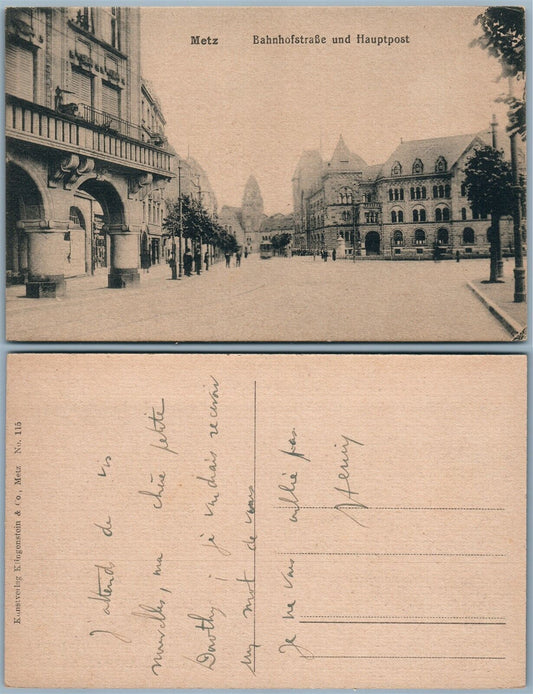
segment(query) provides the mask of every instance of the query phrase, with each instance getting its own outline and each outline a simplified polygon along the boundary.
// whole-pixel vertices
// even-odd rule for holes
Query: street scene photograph
[[[6,340],[28,342],[503,342],[527,340],[526,36],[523,7],[436,7],[17,7],[5,9],[6,261]]]

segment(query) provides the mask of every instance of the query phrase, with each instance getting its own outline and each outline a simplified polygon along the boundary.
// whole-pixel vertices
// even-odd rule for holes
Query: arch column
[[[65,240],[65,235],[68,231],[68,221],[22,220],[17,223],[17,228],[24,230],[27,234],[28,252],[28,278],[26,282],[26,296],[30,298],[58,297],[64,296],[66,287],[65,282],[64,271],[67,253],[67,246]]]
[[[130,227],[123,225],[108,225],[106,229],[110,236],[110,267],[108,277],[108,288],[125,288],[129,286],[135,285],[140,282],[139,265],[139,244],[140,230],[133,231]]]

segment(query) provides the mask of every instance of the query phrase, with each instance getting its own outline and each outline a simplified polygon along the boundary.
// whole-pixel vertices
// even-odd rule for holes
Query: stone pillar
[[[17,223],[17,227],[24,230],[27,234],[28,252],[28,278],[26,284],[26,296],[30,298],[55,297],[64,296],[66,288],[64,274],[65,265],[68,248],[65,238],[68,228],[68,221],[22,220]]]
[[[346,255],[346,246],[344,238],[343,237],[339,235],[337,238],[337,247],[336,252],[338,260],[339,259],[345,259]]]
[[[108,288],[125,288],[129,286],[138,284],[140,281],[139,266],[139,242],[140,232],[131,230],[128,226],[120,225],[109,225],[106,230],[110,237],[110,252],[108,282]]]

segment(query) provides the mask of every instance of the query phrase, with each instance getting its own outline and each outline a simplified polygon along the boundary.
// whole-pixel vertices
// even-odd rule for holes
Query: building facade
[[[225,205],[221,208],[218,220],[220,224],[226,231],[234,236],[241,249],[246,249],[246,234],[241,222],[241,209],[239,208]]]
[[[278,213],[265,218],[261,224],[260,233],[260,242],[271,241],[272,237],[283,234],[289,234],[292,239],[286,248],[288,253],[292,247],[294,234],[294,220],[293,215],[285,215]]]
[[[491,143],[491,132],[468,135],[402,142],[383,165],[369,166],[360,157],[349,150],[341,136],[331,160],[325,163],[317,152],[304,152],[293,177],[293,191],[295,226],[295,247],[315,251],[336,249],[338,257],[370,257],[399,260],[433,258],[436,247],[441,255],[451,254],[469,257],[489,256],[490,219],[482,216],[470,207],[463,182],[463,168],[476,147]],[[513,230],[511,217],[503,217],[500,223],[502,249],[509,254],[513,249]]]
[[[6,254],[8,282],[25,282],[27,296],[51,296],[63,293],[66,277],[107,267],[109,287],[124,287],[139,281],[139,265],[143,241],[155,260],[159,257],[165,185],[174,178],[172,158],[164,137],[164,119],[153,91],[140,75],[140,8],[18,8],[6,10]]]

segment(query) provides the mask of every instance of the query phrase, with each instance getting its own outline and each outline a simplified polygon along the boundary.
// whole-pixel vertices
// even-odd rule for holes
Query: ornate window
[[[395,161],[391,168],[391,176],[400,176],[402,173],[402,167],[399,161]]]
[[[416,231],[415,229],[414,244],[417,245],[425,245],[426,241],[426,236],[425,231],[421,229],[417,229]]]
[[[450,211],[448,207],[442,206],[438,207],[435,211],[435,221],[439,222],[442,221],[448,221],[450,218]]]
[[[389,189],[389,201],[393,201],[394,199],[394,193],[393,189]]]
[[[447,229],[442,228],[438,230],[437,235],[437,241],[438,245],[442,245],[443,246],[448,245],[449,241],[449,233]]]
[[[391,213],[391,223],[395,224],[396,222],[397,224],[397,213],[394,209]]]
[[[425,222],[426,220],[426,213],[425,209],[421,207],[416,207],[418,208],[413,209],[412,215],[413,219],[413,222]]]
[[[446,160],[443,156],[439,156],[436,161],[435,166],[435,172],[438,173],[446,172],[447,170],[447,164]]]
[[[419,174],[423,173],[423,164],[422,162],[418,157],[414,162],[412,166],[412,173],[415,174]]]
[[[467,211],[465,207],[464,206],[461,210],[461,218],[462,220],[466,220],[467,218]]]
[[[352,191],[348,187],[343,187],[339,192],[338,199],[339,204],[352,204],[353,198]]]
[[[404,240],[402,231],[398,230],[395,230],[393,236],[393,244],[396,246],[403,246]]]
[[[449,184],[446,184],[444,190],[444,197],[449,198],[450,198],[451,192],[451,188]]]
[[[463,244],[474,244],[475,242],[475,236],[473,228],[465,227],[462,234]]]
[[[427,187],[423,186],[421,188],[421,197],[422,199],[426,199],[426,188]]]

